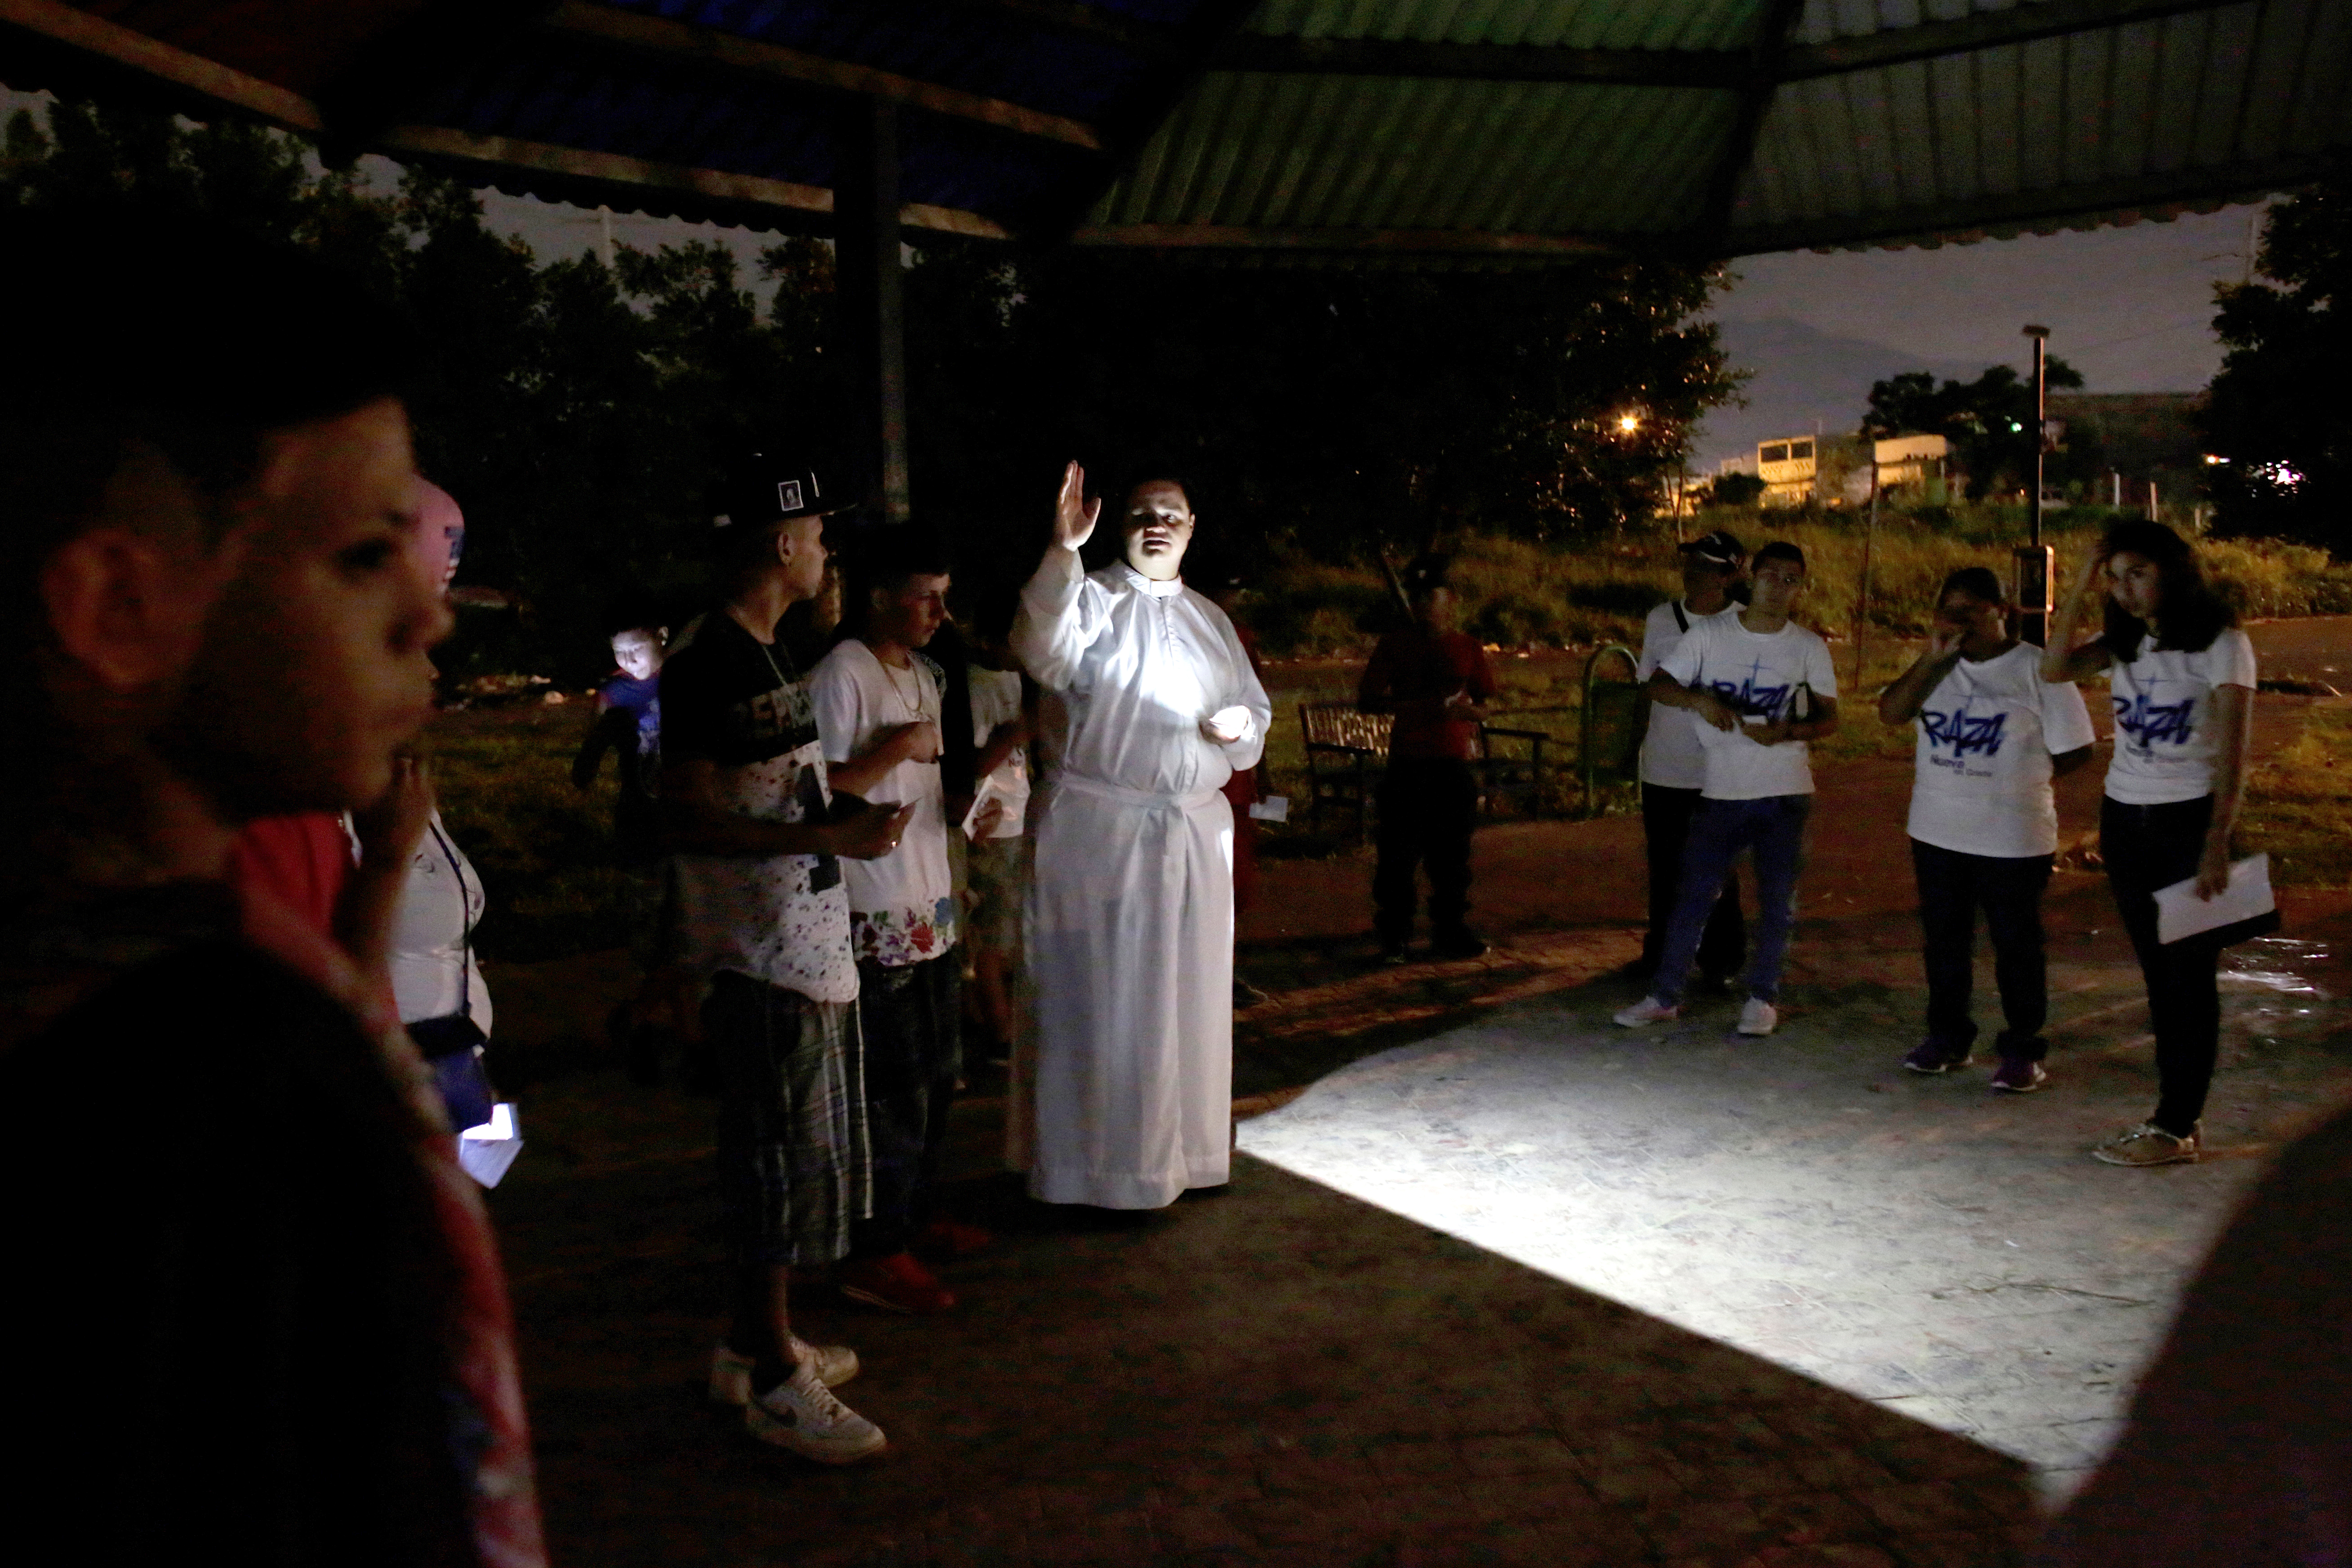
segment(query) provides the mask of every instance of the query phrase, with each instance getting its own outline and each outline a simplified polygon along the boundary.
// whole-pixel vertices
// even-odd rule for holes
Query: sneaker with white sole
[[[877,1426],[843,1405],[816,1375],[814,1358],[803,1359],[791,1379],[748,1402],[744,1407],[745,1428],[754,1437],[823,1464],[849,1464],[878,1455],[887,1447],[887,1438]]]
[[[2038,1062],[2018,1058],[2004,1058],[1990,1079],[1990,1088],[1995,1091],[2016,1094],[2037,1092],[2048,1080],[2047,1070]]]
[[[1743,1036],[1759,1037],[1771,1035],[1777,1027],[1778,1015],[1775,1005],[1759,997],[1750,996],[1743,1005],[1736,1030]]]
[[[711,1402],[740,1407],[751,1403],[753,1358],[739,1353],[722,1342],[714,1348],[709,1388]],[[794,1337],[791,1344],[796,1363],[814,1365],[818,1379],[829,1387],[836,1387],[856,1377],[861,1365],[854,1350],[845,1346],[816,1346]]]
[[[2094,1148],[2093,1156],[2105,1163],[2127,1166],[2153,1166],[2175,1163],[2198,1163],[2200,1152],[2199,1132],[2194,1131],[2185,1138],[2168,1132],[2149,1122],[2128,1129]]]
[[[1637,1027],[1676,1019],[1679,1016],[1679,1006],[1663,1003],[1653,997],[1645,996],[1637,1002],[1613,1014],[1613,1022],[1620,1026]]]

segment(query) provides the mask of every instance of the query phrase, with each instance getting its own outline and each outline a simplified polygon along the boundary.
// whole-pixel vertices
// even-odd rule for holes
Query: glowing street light
[[[1641,424],[1641,416],[1637,414],[1630,412],[1618,416],[1617,426],[1621,433],[1631,434],[1638,430]]]

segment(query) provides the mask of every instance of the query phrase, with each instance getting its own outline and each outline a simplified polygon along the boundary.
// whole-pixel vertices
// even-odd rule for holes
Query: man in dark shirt
[[[1363,711],[1394,713],[1388,763],[1378,792],[1378,861],[1373,886],[1376,932],[1384,963],[1405,963],[1414,919],[1416,867],[1427,864],[1433,958],[1464,959],[1481,956],[1488,947],[1467,925],[1471,838],[1478,791],[1471,761],[1496,684],[1479,643],[1455,629],[1456,612],[1447,558],[1427,554],[1410,564],[1404,575],[1413,624],[1382,636],[1360,681],[1358,705]]]
[[[504,1289],[487,1221],[418,1059],[368,978],[298,912],[225,879],[238,826],[263,816],[360,807],[386,793],[396,753],[431,710],[430,648],[450,627],[438,588],[413,565],[415,468],[399,385],[402,333],[312,264],[176,219],[159,230],[90,213],[0,221],[0,296],[17,303],[0,422],[0,633],[11,668],[29,672],[16,716],[23,765],[0,774],[12,832],[0,849],[0,1235],[14,1285],[0,1295],[0,1385],[28,1445],[8,1467],[0,1499],[20,1536],[68,1540],[75,1563],[233,1562],[247,1564],[536,1564],[544,1562]]]
[[[618,668],[597,691],[597,715],[574,760],[572,777],[576,788],[591,788],[607,750],[614,754],[618,787],[614,816],[615,840],[624,856],[632,862],[648,861],[659,852],[659,833],[654,797],[660,761],[659,673],[667,653],[667,627],[635,621],[614,631],[609,642]]]

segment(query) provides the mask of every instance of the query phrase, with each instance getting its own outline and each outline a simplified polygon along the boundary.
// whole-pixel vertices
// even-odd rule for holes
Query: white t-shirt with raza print
[[[1813,793],[1807,742],[1790,741],[1766,747],[1750,737],[1748,721],[1795,717],[1798,687],[1807,687],[1815,697],[1834,698],[1836,682],[1826,644],[1821,637],[1791,621],[1769,635],[1748,631],[1737,609],[1693,623],[1689,633],[1658,668],[1683,686],[1704,685],[1728,704],[1744,721],[1735,731],[1724,731],[1700,720],[1695,726],[1706,757],[1702,796],[1712,799],[1743,800]]]
[[[2236,685],[2252,690],[2256,685],[2256,659],[2251,640],[2242,629],[2223,628],[2205,650],[2154,650],[2152,638],[2143,638],[2138,657],[2127,664],[2110,658],[2109,677],[2116,746],[2104,793],[2124,805],[2157,805],[2192,800],[2211,793],[2213,761],[2220,748],[2211,720],[2212,690],[2219,685]]]
[[[2095,738],[2084,701],[2076,685],[2040,679],[2040,649],[2023,643],[1981,663],[1961,658],[1927,696],[1916,721],[1915,776],[1907,830],[1912,839],[1957,852],[2001,859],[2054,854],[2058,825],[2052,785],[2053,756],[2091,745]]]

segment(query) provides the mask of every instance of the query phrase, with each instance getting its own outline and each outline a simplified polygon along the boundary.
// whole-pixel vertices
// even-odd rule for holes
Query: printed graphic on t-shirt
[[[1993,757],[2000,755],[2009,714],[2000,710],[1988,713],[1971,713],[1966,700],[1958,708],[1942,712],[1923,709],[1919,718],[1930,752],[1929,762],[1934,765],[1965,773],[1967,759],[1972,756]]]
[[[1768,672],[1761,659],[1754,660],[1737,683],[1719,677],[1709,681],[1709,689],[1743,717],[1755,716],[1768,720],[1777,719],[1790,702],[1795,683],[1774,679],[1780,672]]]
[[[2161,743],[2185,747],[2193,738],[2196,693],[2192,691],[2176,702],[2152,701],[2150,689],[2175,683],[2151,678],[2142,682],[2143,689],[2126,694],[2117,693],[2111,698],[2116,731],[2129,737],[2129,744],[2145,755]]]

